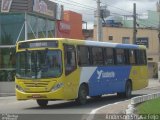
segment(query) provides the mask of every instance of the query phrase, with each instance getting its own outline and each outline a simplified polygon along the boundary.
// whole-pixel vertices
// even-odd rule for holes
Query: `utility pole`
[[[101,28],[100,15],[100,0],[97,0],[97,11],[96,15],[97,19],[97,41],[102,41],[101,34]]]
[[[133,8],[133,44],[137,43],[136,42],[136,40],[137,36],[136,38],[137,34],[136,21],[136,3],[134,3]]]
[[[158,3],[157,1],[157,10],[159,18],[158,33],[158,37],[159,43],[159,51],[158,49],[159,55],[158,53],[159,57],[159,63],[160,61],[160,0],[159,1]]]
[[[159,21],[158,30],[158,34],[159,46],[159,51],[158,49],[159,55],[158,53],[159,57],[159,63],[160,61],[160,11],[158,12],[159,16]]]
[[[25,24],[25,40],[28,40],[28,24],[27,13],[25,11],[25,22],[24,20]]]
[[[160,0],[157,2],[157,10],[159,18],[158,31],[158,45],[159,43],[158,48],[158,54],[159,60],[157,64],[158,64],[157,70],[158,68],[157,72],[158,70],[158,79],[160,83],[160,68],[159,70],[160,66]]]

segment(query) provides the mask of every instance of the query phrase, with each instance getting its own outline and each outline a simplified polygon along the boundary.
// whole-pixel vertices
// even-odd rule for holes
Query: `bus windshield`
[[[19,78],[33,79],[50,78],[55,78],[60,77],[60,76],[62,73],[62,64],[61,51],[59,50],[45,50],[31,51],[25,50],[27,51],[19,52],[17,54],[17,58],[16,56],[17,61],[16,70],[16,77]]]

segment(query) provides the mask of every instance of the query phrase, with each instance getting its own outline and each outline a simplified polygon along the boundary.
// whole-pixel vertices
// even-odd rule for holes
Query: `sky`
[[[101,4],[102,6],[107,5],[107,8],[112,14],[116,14],[115,13],[120,16],[121,15],[131,15],[133,10],[133,3],[136,3],[137,13],[140,14],[147,13],[148,10],[151,10],[156,11],[156,3],[159,1],[157,0],[101,0]],[[96,0],[50,0],[63,5],[64,5],[64,9],[67,10],[71,10],[76,12],[82,14],[83,21],[86,21],[88,24],[88,28],[93,28],[94,20],[94,12],[96,9]]]

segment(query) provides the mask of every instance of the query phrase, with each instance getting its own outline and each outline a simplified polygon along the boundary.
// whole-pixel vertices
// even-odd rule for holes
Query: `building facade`
[[[18,41],[26,40],[30,39],[39,38],[51,37],[51,38],[56,36],[56,24],[57,20],[61,20],[63,11],[63,6],[59,5],[58,4],[48,0],[0,0],[0,85],[3,83],[1,82],[14,81],[15,69],[16,64],[15,57],[16,59],[15,52],[15,46]],[[4,91],[1,89],[2,87],[0,86],[0,91]]]
[[[158,34],[158,30],[154,29],[138,29],[137,32],[137,36],[136,43],[134,43],[133,38],[133,30],[132,28],[118,27],[103,27],[103,41],[110,42],[119,43],[134,44],[145,45],[147,48],[148,68],[149,66],[149,76],[150,78],[155,77],[157,77],[157,63],[159,60],[159,43]],[[97,39],[96,34],[96,27],[95,25],[94,32],[94,37],[95,41]]]
[[[82,31],[82,15],[78,13],[71,11],[67,10],[69,11],[64,11],[63,18],[63,20],[58,22],[57,27],[57,37],[64,38],[79,39],[84,39]]]

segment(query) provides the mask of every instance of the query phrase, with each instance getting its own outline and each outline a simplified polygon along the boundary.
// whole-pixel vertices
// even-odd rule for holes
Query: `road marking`
[[[127,102],[131,100],[124,100],[126,101],[115,102],[117,103],[110,104],[103,106],[100,107],[92,110],[89,114],[88,118],[85,120],[93,120],[96,113],[98,111],[101,109],[106,108],[104,107],[109,107],[110,106],[119,104],[123,102]]]

